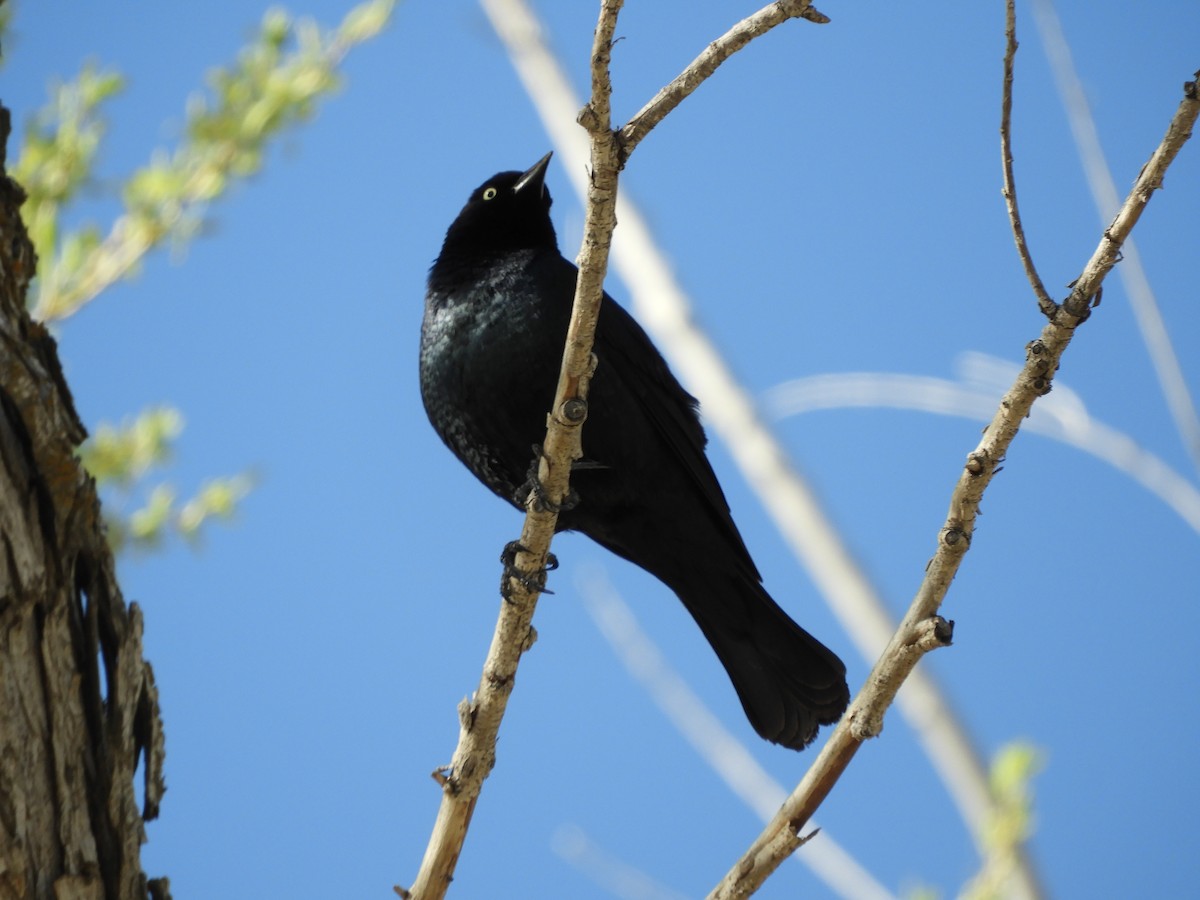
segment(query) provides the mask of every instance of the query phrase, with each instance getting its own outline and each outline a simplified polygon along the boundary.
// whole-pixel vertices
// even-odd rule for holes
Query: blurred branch
[[[258,172],[271,138],[312,114],[317,100],[337,87],[336,67],[351,47],[377,34],[389,19],[395,0],[372,0],[353,9],[333,33],[326,35],[307,19],[294,23],[282,10],[267,13],[255,42],[241,53],[236,65],[210,74],[214,97],[190,102],[185,140],[172,156],[162,153],[131,177],[123,189],[125,210],[104,238],[94,224],[62,234],[62,214],[89,183],[106,125],[100,115],[102,104],[124,88],[120,74],[87,65],[74,81],[52,86],[50,103],[30,121],[15,171],[27,192],[21,211],[38,256],[34,317],[55,320],[69,316],[113,283],[132,274],[146,254],[169,238],[180,246],[203,225],[208,204],[226,192],[234,179]],[[173,489],[162,483],[149,490],[145,504],[126,517],[105,503],[106,532],[112,548],[157,546],[169,532],[196,542],[204,524],[213,517],[230,518],[253,483],[248,474],[207,481],[193,498],[179,505]],[[147,471],[165,461],[183,423],[177,410],[151,408],[120,428],[104,425],[80,449],[81,460],[100,486],[116,492],[118,510]]]
[[[759,764],[747,747],[728,731],[667,660],[639,624],[634,613],[612,585],[599,566],[594,572],[582,574],[576,582],[589,614],[631,675],[642,685],[669,720],[704,761],[763,822],[768,821],[787,796],[786,790]],[[824,829],[820,829],[811,852],[796,856],[837,896],[853,900],[892,900],[893,895]]]
[[[581,872],[606,893],[620,900],[688,900],[684,896],[659,883],[649,876],[608,852],[589,837],[582,828],[572,825],[563,825],[558,828],[552,837],[551,848],[558,856]]]
[[[1019,212],[1016,187],[1013,172],[1013,161],[1011,139],[1011,114],[1014,58],[1018,47],[1015,22],[1015,0],[1006,0],[1006,50],[1004,58],[1004,67],[1002,101],[1001,136],[1003,172],[1003,193],[1017,249],[1027,277],[1034,291],[1041,310],[1048,318],[1055,313],[1057,306],[1049,296],[1035,268],[1027,243]]]
[[[960,361],[964,383],[925,376],[864,372],[817,375],[781,383],[767,391],[766,405],[781,417],[823,409],[884,407],[928,412],[988,421],[1003,390],[997,380],[1018,368],[1006,361],[971,352]],[[1135,481],[1177,514],[1195,532],[1200,535],[1200,492],[1196,485],[1129,436],[1094,418],[1076,392],[1056,383],[1054,391],[1034,407],[1024,429],[1075,447],[1105,462]]]
[[[639,318],[691,392],[701,399],[706,423],[725,441],[743,474],[865,660],[875,660],[893,635],[896,623],[802,473],[793,466],[784,447],[758,413],[753,402],[709,337],[697,326],[690,301],[675,278],[637,206],[624,194],[617,200],[618,229],[614,237],[613,263],[629,290]],[[581,198],[586,196],[586,153],[582,134],[565,124],[580,103],[545,39],[537,19],[523,0],[483,0],[483,5],[502,40]],[[991,806],[985,764],[932,673],[920,669],[912,674],[897,702],[983,853],[983,832]],[[1022,868],[1025,897],[1040,893],[1031,865]]]
[[[570,463],[581,456],[581,427],[586,416],[587,390],[595,363],[591,351],[616,215],[617,178],[628,156],[611,124],[611,52],[617,19],[624,0],[602,0],[591,52],[591,98],[576,119],[590,135],[590,170],[583,243],[577,262],[579,273],[561,369],[538,473],[547,504],[531,492],[524,525],[515,556],[515,574],[505,576],[506,594],[475,698],[460,704],[460,737],[450,767],[438,776],[443,786],[442,802],[416,881],[411,889],[395,888],[402,897],[441,898],[449,886],[483,781],[494,765],[496,738],[522,652],[532,644],[532,617],[543,580],[559,504],[567,494]],[[794,0],[773,5],[788,9],[788,17],[799,17],[809,6],[809,0]]]
[[[100,112],[100,105],[124,89],[124,79],[116,72],[97,69],[88,63],[73,82],[52,85],[50,102],[35,115],[27,127],[13,175],[26,188],[27,196],[22,206],[22,215],[38,256],[37,283],[41,289],[55,278],[55,272],[79,265],[82,257],[93,250],[99,242],[98,230],[93,226],[86,227],[59,240],[59,224],[61,212],[88,182],[105,128]]]
[[[58,89],[55,101],[31,126],[17,169],[19,178],[32,189],[23,213],[29,223],[41,264],[34,316],[44,321],[68,317],[115,282],[131,275],[148,252],[170,239],[186,243],[202,225],[208,204],[225,194],[234,180],[257,173],[270,141],[292,125],[312,116],[317,101],[338,86],[336,68],[351,47],[377,34],[389,18],[395,0],[372,0],[352,10],[332,34],[325,35],[307,19],[295,23],[280,9],[266,13],[256,42],[246,49],[233,67],[216,70],[210,77],[213,97],[190,102],[185,138],[173,155],[161,153],[129,179],[122,192],[125,210],[102,239],[94,225],[59,239],[57,224],[61,207],[87,178],[102,128],[95,113],[98,103],[121,87],[118,76],[86,70],[75,83]]]
[[[950,637],[936,613],[970,544],[981,498],[1036,399],[1049,391],[1063,354],[1077,328],[1089,315],[1091,302],[1119,256],[1120,247],[1134,227],[1153,192],[1161,186],[1163,175],[1188,137],[1200,111],[1200,78],[1185,84],[1184,96],[1162,141],[1140,173],[1133,188],[1075,284],[1072,293],[1026,350],[1026,361],[975,450],[971,452],[952,493],[949,512],[938,538],[936,553],[926,567],[924,580],[892,641],[807,773],[777,815],[709,896],[713,900],[750,896],[801,841],[799,834],[848,765],[861,744],[881,731],[883,715],[905,678],[923,654]]]
[[[1135,243],[1131,240],[1123,244],[1123,265],[1120,272],[1137,324],[1177,429],[1195,467],[1200,471],[1200,420],[1166,325],[1142,265]],[[1118,207],[1117,190],[1105,158],[1085,93],[1079,79],[1052,0],[1034,0],[1033,12],[1050,63],[1101,221],[1108,222]]]
[[[992,900],[1003,896],[1021,856],[1021,850],[1033,834],[1034,813],[1032,779],[1042,768],[1041,755],[1035,747],[1023,742],[1012,742],[1001,748],[994,758],[990,772],[990,785],[994,800],[993,812],[989,818],[986,834],[986,852],[982,869],[959,894],[961,900]]]

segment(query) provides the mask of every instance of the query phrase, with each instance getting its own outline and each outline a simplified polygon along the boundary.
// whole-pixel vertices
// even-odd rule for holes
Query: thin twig
[[[1037,298],[1039,308],[1049,319],[1057,310],[1057,304],[1052,300],[1035,268],[1027,243],[1019,212],[1016,187],[1013,172],[1013,162],[1011,136],[1011,118],[1014,59],[1018,47],[1015,24],[1015,0],[1006,0],[1006,50],[1004,58],[1004,69],[1001,125],[1000,129],[1003,167],[1003,193],[1017,249],[1029,281]]]
[[[1120,275],[1140,333],[1177,430],[1194,466],[1200,471],[1200,416],[1174,346],[1171,331],[1157,302],[1134,242],[1129,240],[1123,247],[1123,263]],[[1119,204],[1117,191],[1101,145],[1096,126],[1052,0],[1035,0],[1032,7],[1046,56],[1050,63],[1086,177],[1101,219],[1107,221]]]
[[[621,144],[622,164],[645,135],[687,97],[727,59],[755,38],[765,33],[788,19],[801,18],[817,24],[826,24],[831,20],[811,6],[811,0],[780,0],[767,6],[733,26],[729,31],[713,42],[620,129],[618,137]]]
[[[1025,364],[967,462],[952,493],[949,513],[938,537],[938,547],[915,598],[889,646],[803,780],[772,821],[709,896],[710,900],[748,897],[800,843],[799,834],[847,766],[863,741],[878,734],[884,713],[907,673],[924,653],[937,646],[944,635],[937,612],[971,540],[980,499],[1036,398],[1048,392],[1062,355],[1079,325],[1090,314],[1090,303],[1118,258],[1120,245],[1135,224],[1154,190],[1161,186],[1163,175],[1188,137],[1200,111],[1200,79],[1185,84],[1185,95],[1163,140],[1137,178],[1136,183],[1078,279],[1071,294],[1027,349]]]

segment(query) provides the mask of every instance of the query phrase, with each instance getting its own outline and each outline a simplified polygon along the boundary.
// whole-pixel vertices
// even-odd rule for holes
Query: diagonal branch
[[[1105,277],[1121,257],[1121,247],[1140,218],[1153,193],[1162,187],[1164,174],[1191,135],[1200,107],[1200,76],[1184,83],[1184,96],[1161,143],[1140,172],[1132,189],[1111,223],[1106,229],[1101,241],[1080,278],[1072,286],[1072,293],[1063,303],[1062,313],[1055,319],[1066,322],[1085,319]]]
[[[688,389],[701,399],[707,427],[725,442],[739,468],[839,622],[868,663],[876,659],[891,637],[897,624],[802,473],[789,462],[789,456],[713,342],[697,323],[689,300],[655,242],[644,216],[624,191],[618,198],[618,216],[621,226],[614,239],[612,263],[629,290],[634,311]],[[587,194],[585,135],[565,124],[582,103],[544,37],[541,26],[525,0],[481,0],[502,41],[581,199]],[[901,710],[980,848],[993,807],[986,766],[938,682],[928,670],[914,670],[897,702]],[[1030,860],[1022,857],[1014,875],[1021,898],[1041,895]],[[824,854],[806,853],[803,860],[815,868]],[[982,419],[991,417],[990,399]]]
[[[613,35],[623,0],[603,0],[592,49],[592,99],[579,117],[592,138],[592,177],[574,302],[553,410],[550,415],[538,475],[547,503],[539,501],[531,491],[514,565],[525,577],[507,577],[506,594],[475,697],[460,704],[460,737],[450,767],[435,774],[444,789],[434,829],[412,890],[396,889],[402,897],[442,898],[450,885],[482,784],[494,765],[498,732],[522,653],[533,643],[532,621],[557,519],[557,507],[568,494],[570,464],[581,456],[581,427],[586,417],[587,390],[595,364],[591,350],[602,297],[602,288],[615,217],[617,177],[616,144],[610,122],[610,94],[609,65]]]
[[[1195,467],[1200,470],[1200,418],[1172,341],[1171,331],[1157,302],[1134,243],[1130,241],[1123,246],[1124,260],[1120,275],[1139,330],[1176,428]],[[1045,55],[1050,63],[1064,109],[1067,115],[1083,169],[1102,220],[1112,215],[1120,200],[1102,149],[1094,120],[1052,0],[1035,0],[1032,9],[1041,37]]]
[[[636,146],[658,123],[687,97],[727,59],[754,39],[789,19],[802,18],[817,24],[827,24],[830,19],[813,8],[810,0],[781,0],[767,6],[739,22],[709,46],[619,130],[623,164]]]
[[[1061,358],[1078,325],[1090,315],[1090,303],[1118,258],[1120,245],[1129,234],[1200,115],[1200,78],[1185,84],[1184,97],[1162,141],[1140,173],[1129,195],[1075,284],[1072,293],[1026,350],[1026,362],[967,462],[953,490],[947,519],[939,533],[937,551],[927,566],[924,581],[888,647],[808,772],[771,822],[708,897],[712,900],[748,897],[803,840],[799,834],[848,765],[863,741],[881,732],[883,715],[908,673],[924,653],[949,639],[949,632],[937,611],[969,545],[981,498],[1036,399],[1048,392]]]
[[[1001,124],[1000,128],[1004,184],[1002,189],[1017,249],[1029,281],[1037,298],[1039,308],[1048,318],[1053,316],[1057,309],[1057,304],[1050,298],[1034,265],[1027,243],[1019,212],[1016,187],[1013,172],[1013,161],[1011,139],[1011,119],[1014,58],[1018,47],[1015,26],[1015,0],[1006,0],[1006,50],[1004,58],[1004,68]]]
[[[581,456],[581,427],[586,417],[587,388],[596,363],[591,350],[603,292],[602,287],[615,223],[618,173],[632,149],[611,126],[611,82],[609,68],[616,21],[624,0],[602,0],[591,56],[592,98],[577,117],[591,139],[591,163],[583,244],[577,261],[579,273],[561,369],[538,474],[546,504],[531,494],[515,561],[518,576],[506,578],[506,595],[475,697],[460,704],[460,737],[450,766],[433,773],[443,789],[439,812],[413,888],[394,888],[400,896],[408,898],[442,898],[450,885],[482,784],[494,766],[496,740],[521,655],[533,642],[532,620],[557,519],[556,506],[567,496],[570,464]],[[687,88],[640,128],[639,140],[726,58],[754,37],[788,18],[810,16],[810,0],[784,0],[769,7],[783,13],[735,42],[704,72],[693,72]]]

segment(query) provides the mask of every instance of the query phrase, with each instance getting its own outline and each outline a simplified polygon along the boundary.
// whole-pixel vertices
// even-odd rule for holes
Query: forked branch
[[[1006,0],[1006,49],[1004,60],[1001,125],[1000,129],[1003,171],[1003,192],[1016,246],[1027,277],[1036,296],[1040,310],[1049,318],[1057,311],[1057,304],[1050,298],[1034,265],[1027,243],[1019,211],[1013,168],[1011,129],[1011,115],[1014,60],[1018,45],[1016,37],[1015,10],[1015,0]]]
[[[1174,158],[1189,137],[1200,112],[1200,77],[1184,85],[1184,97],[1163,139],[1139,174],[1134,186],[1065,300],[1038,337],[1026,347],[1026,362],[967,461],[952,492],[949,513],[939,533],[936,553],[927,565],[925,577],[903,621],[864,685],[800,784],[765,829],[709,896],[709,900],[730,900],[751,895],[797,846],[806,823],[838,780],[863,741],[880,733],[883,715],[908,673],[923,654],[950,637],[938,610],[970,542],[982,496],[1036,399],[1048,392],[1062,356],[1078,325],[1084,321],[1106,275],[1119,259],[1119,251]]]
[[[693,71],[720,41],[713,45],[672,84],[686,77],[687,86],[670,91],[638,127],[636,141],[622,140],[611,125],[610,100],[611,91],[610,60],[617,19],[624,0],[603,0],[591,53],[592,97],[578,118],[591,139],[591,169],[582,249],[577,260],[579,273],[557,390],[539,465],[540,497],[531,493],[515,563],[518,575],[507,579],[507,592],[475,697],[460,704],[460,738],[450,765],[433,773],[444,789],[438,815],[418,875],[411,889],[395,888],[400,897],[426,899],[443,897],[449,887],[483,781],[494,767],[496,740],[521,655],[533,642],[532,620],[557,518],[557,505],[567,496],[570,465],[581,456],[581,428],[586,417],[587,390],[595,363],[591,352],[616,214],[617,178],[634,145],[727,57],[755,37],[788,18],[813,17],[809,0],[780,0],[746,20],[764,20],[745,29],[736,25],[722,50],[712,55],[712,61]]]

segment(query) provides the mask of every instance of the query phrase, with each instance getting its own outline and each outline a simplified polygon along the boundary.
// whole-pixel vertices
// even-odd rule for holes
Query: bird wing
[[[630,314],[606,293],[597,326],[594,349],[600,363],[592,389],[593,404],[606,397],[631,397],[652,431],[669,450],[700,496],[712,521],[740,552],[748,572],[756,581],[761,578],[732,519],[728,503],[705,453],[707,439],[698,415],[698,401],[682,387],[645,331]],[[549,270],[540,275],[570,286],[572,297],[578,268],[556,253]],[[617,467],[622,463],[633,464],[636,459],[620,460],[605,458],[605,451],[616,449],[597,445],[588,439],[588,428],[584,427],[585,452],[597,465]],[[621,453],[637,452],[638,447]],[[561,289],[551,292],[558,297]]]

